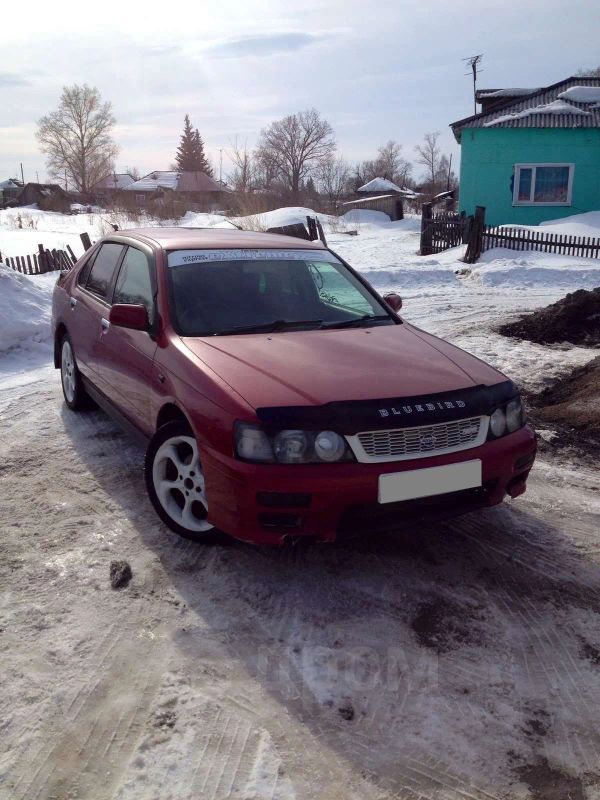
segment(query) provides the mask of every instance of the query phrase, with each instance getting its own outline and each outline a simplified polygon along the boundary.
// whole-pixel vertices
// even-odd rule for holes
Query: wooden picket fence
[[[74,265],[77,259],[72,250],[67,244],[67,250],[47,249],[42,244],[38,244],[38,252],[30,255],[6,257],[4,263],[9,267],[23,274],[30,275],[38,275],[53,271],[68,270]],[[0,262],[2,262],[2,257],[0,254]]]
[[[468,237],[472,218],[462,213],[449,212],[445,211],[433,213],[431,202],[422,205],[420,248],[420,255],[428,255],[438,253],[466,242]]]
[[[482,252],[496,247],[504,247],[516,250],[533,250],[590,258],[600,258],[600,238],[577,236],[572,236],[508,227],[495,227],[485,225],[482,234]]]

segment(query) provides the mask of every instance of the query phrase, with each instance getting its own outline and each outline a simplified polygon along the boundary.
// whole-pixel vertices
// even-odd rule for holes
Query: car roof
[[[321,242],[313,242],[285,235],[223,228],[148,227],[118,231],[110,238],[123,236],[143,240],[167,250],[178,249],[219,249],[224,248],[295,249],[324,249],[325,245]]]

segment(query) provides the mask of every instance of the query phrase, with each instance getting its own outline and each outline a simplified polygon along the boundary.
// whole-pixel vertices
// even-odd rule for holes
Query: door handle
[[[109,330],[110,324],[109,320],[102,318],[101,321],[102,332],[106,332]]]
[[[71,297],[70,298],[70,306],[72,311],[75,307],[77,303],[77,301],[75,298]]]

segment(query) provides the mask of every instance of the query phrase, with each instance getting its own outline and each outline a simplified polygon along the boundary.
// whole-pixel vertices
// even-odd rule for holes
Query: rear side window
[[[123,245],[112,243],[102,245],[93,263],[87,283],[86,288],[103,299],[107,298],[113,275],[123,249]]]
[[[153,320],[153,314],[154,304],[150,265],[145,254],[134,247],[128,247],[125,257],[122,263],[116,283],[113,299],[113,304],[139,304],[146,306],[151,324]]]

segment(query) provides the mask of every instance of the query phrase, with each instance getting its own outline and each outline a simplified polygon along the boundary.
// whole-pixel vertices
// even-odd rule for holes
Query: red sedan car
[[[57,283],[52,304],[56,367],[61,369],[64,398],[70,409],[79,410],[90,397],[147,441],[145,475],[149,497],[162,520],[178,534],[201,541],[213,540],[219,531],[255,543],[280,543],[290,536],[333,541],[338,533],[393,526],[417,518],[447,517],[501,502],[507,493],[513,497],[523,493],[536,450],[534,432],[527,426],[517,389],[505,376],[473,356],[409,324],[397,314],[402,302],[396,294],[381,298],[361,276],[323,244],[277,235],[214,229],[150,228],[116,233],[101,240]]]

